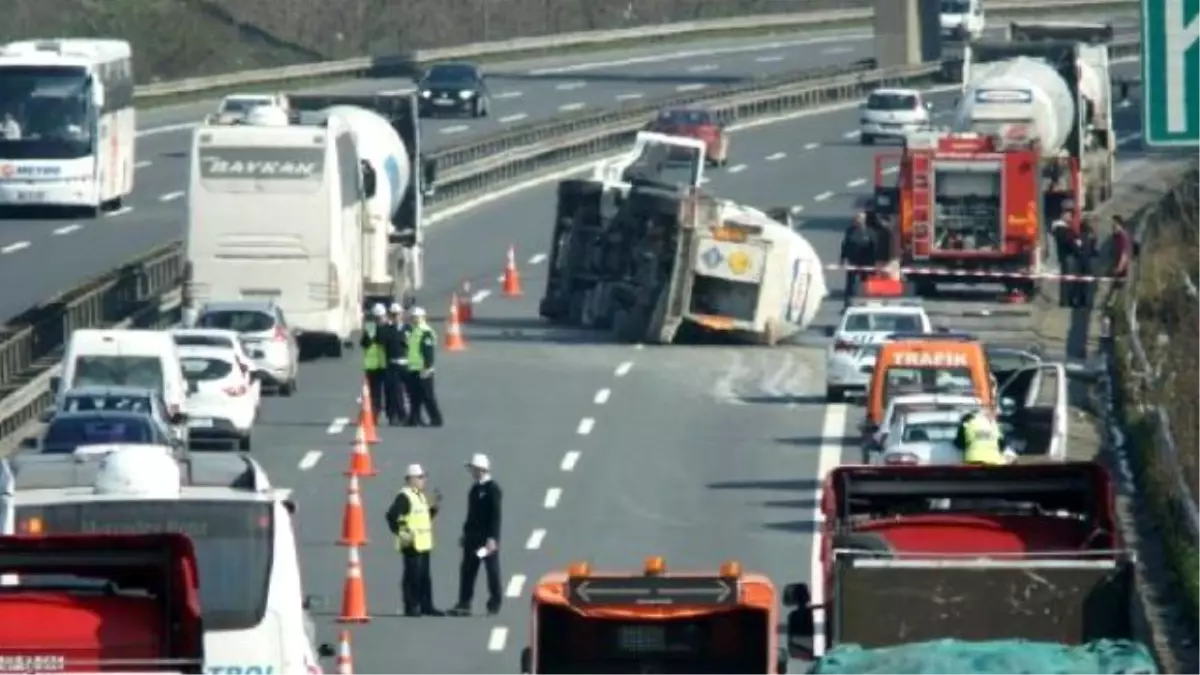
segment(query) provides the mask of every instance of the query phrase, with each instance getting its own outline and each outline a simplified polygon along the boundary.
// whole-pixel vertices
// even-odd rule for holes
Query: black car
[[[55,415],[47,427],[40,444],[40,451],[45,454],[72,454],[81,446],[98,445],[141,445],[178,447],[178,442],[170,436],[168,431],[148,414],[142,413],[102,410],[82,412],[61,412]]]
[[[435,117],[443,115],[466,115],[477,118],[486,116],[490,108],[490,97],[482,71],[476,65],[468,63],[445,63],[434,65],[427,70],[417,84],[419,96],[419,115],[423,117]]]

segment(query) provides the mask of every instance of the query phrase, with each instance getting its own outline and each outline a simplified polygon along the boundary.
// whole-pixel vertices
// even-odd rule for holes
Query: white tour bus
[[[340,118],[332,117],[322,126],[292,125],[280,108],[257,107],[238,125],[204,124],[194,131],[190,174],[187,237],[188,276],[184,303],[190,313],[208,301],[270,300],[280,306],[299,339],[316,345],[326,355],[337,357],[361,327],[363,225],[368,219],[366,188],[352,131]]]
[[[109,39],[52,39],[20,41],[0,46],[0,206],[83,208],[94,214],[102,210],[119,208],[123,199],[134,191],[136,132],[132,54],[129,42]]]
[[[330,645],[315,646],[315,626],[306,610],[292,520],[293,507],[286,490],[273,489],[261,467],[247,455],[236,453],[197,453],[176,458],[167,447],[127,446],[85,446],[72,455],[18,455],[0,463],[0,518],[6,534],[108,534],[178,532],[189,535],[195,549],[205,634],[206,673],[245,674],[322,673],[318,657],[333,654]],[[4,584],[20,584],[20,579],[7,578]]]

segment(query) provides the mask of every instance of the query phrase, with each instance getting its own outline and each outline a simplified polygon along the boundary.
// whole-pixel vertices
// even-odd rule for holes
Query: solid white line
[[[804,150],[812,150],[817,148],[821,145],[815,142],[811,142],[804,145]]]
[[[499,118],[498,121],[502,124],[507,124],[517,122],[525,119],[529,116],[525,113],[518,113],[509,115]]]
[[[539,264],[543,262],[548,258],[547,254],[543,253],[538,253],[532,256],[531,256],[527,263],[530,265],[535,265]]]
[[[0,248],[0,254],[10,254],[22,250],[31,246],[30,241],[20,241]]]
[[[577,430],[578,435],[589,435],[595,426],[595,419],[590,417],[585,417],[580,420]]]
[[[687,84],[679,85],[674,89],[679,92],[698,91],[706,88],[708,84],[700,83],[691,83]]]
[[[580,81],[570,81],[572,82],[561,83],[556,85],[555,89],[561,91],[569,91],[579,89],[586,86],[586,82]]]
[[[482,301],[491,295],[491,290],[487,289],[482,289],[474,294],[471,299],[472,303],[478,303]]]
[[[853,130],[843,134],[843,138],[850,139],[856,138],[861,135],[861,130]]]
[[[861,186],[865,184],[866,180],[863,178],[858,178],[851,181],[847,182],[846,186],[849,188],[853,188]]]
[[[787,156],[785,152],[776,152],[766,157],[766,161],[777,161],[783,159]]]
[[[521,574],[515,574],[511,577],[506,589],[506,596],[510,598],[516,598],[521,596],[526,579],[525,575]]]
[[[500,100],[516,98],[523,96],[523,92],[519,91],[505,91],[493,95],[492,98],[495,99]]]
[[[164,194],[159,197],[159,202],[170,202],[183,197],[186,193],[182,191],[177,191]]]
[[[598,391],[597,392],[594,397],[594,403],[597,405],[602,405],[606,403],[609,399],[611,395],[611,389],[605,388]]]
[[[340,417],[334,419],[327,428],[327,433],[332,435],[335,434],[340,434],[350,422],[349,418],[344,417]]]
[[[380,91],[379,94],[386,95],[403,95],[411,93],[415,90],[411,87],[407,88],[402,88]]]
[[[526,543],[526,548],[529,550],[534,550],[539,549],[547,533],[545,529],[541,529],[539,528],[532,531]]]
[[[758,57],[754,60],[758,63],[765,63],[780,62],[785,58],[781,55],[770,55]]]
[[[73,224],[65,226],[56,229],[51,233],[54,235],[65,235],[79,230],[83,227],[79,224]]]
[[[818,457],[818,462],[816,478],[818,487],[814,491],[814,504],[821,504],[822,493],[821,484],[830,471],[840,464],[847,421],[848,406],[844,404],[831,404],[826,406]],[[824,601],[824,593],[821,556],[822,547],[820,510],[818,506],[813,517],[814,529],[811,546],[810,579],[810,592],[813,606],[820,608]],[[814,609],[814,623],[819,627],[813,639],[814,652],[819,656],[825,651],[826,636],[823,629],[825,618],[823,609]]]
[[[440,129],[440,133],[445,134],[455,134],[464,132],[469,129],[469,125],[453,125]]]
[[[728,169],[728,173],[740,173],[748,168],[746,164],[739,164],[734,166],[733,166]]]
[[[152,165],[152,162],[147,160],[143,160],[135,163],[135,169],[141,169],[146,168]]]
[[[311,470],[319,461],[322,456],[323,452],[319,450],[309,450],[299,462],[299,469],[304,471]]]
[[[643,98],[644,94],[634,92],[636,93],[627,93],[619,94],[615,97],[617,101],[623,101],[634,100]]]
[[[581,102],[573,102],[566,104],[560,105],[558,108],[559,111],[566,112],[579,110],[584,108],[585,104]]]
[[[689,66],[686,70],[690,73],[695,73],[710,72],[719,69],[719,66],[715,64],[702,64],[700,65]]]
[[[618,365],[615,370],[613,374],[617,377],[622,377],[628,374],[634,365],[632,361],[625,361]]]
[[[500,652],[505,649],[508,633],[508,627],[497,626],[492,628],[488,640],[488,650],[494,652]]]
[[[552,509],[556,508],[562,495],[562,490],[556,487],[554,488],[548,488],[544,500],[543,506],[547,509]]]
[[[827,191],[814,196],[814,201],[824,201],[832,197],[834,193]]]
[[[117,210],[109,212],[105,214],[105,217],[117,217],[123,215],[132,211],[134,207],[130,206],[124,206]]]
[[[565,472],[569,472],[573,471],[581,456],[581,452],[574,450],[566,452],[560,465],[560,469]]]

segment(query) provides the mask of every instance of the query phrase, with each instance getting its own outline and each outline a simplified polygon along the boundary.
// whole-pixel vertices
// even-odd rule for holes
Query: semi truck
[[[0,595],[0,668],[5,672],[120,672],[203,673],[204,649],[196,558],[192,545],[184,534],[94,535],[40,535],[0,537],[0,574],[4,575]]]
[[[704,141],[640,131],[630,154],[598,165],[592,178],[560,182],[547,281],[540,305],[540,316],[554,323],[610,330],[618,341],[670,344],[701,332],[772,345],[809,325],[826,295],[824,272],[815,248],[792,226],[788,209],[761,210],[704,194],[699,188],[703,179],[705,148]]]

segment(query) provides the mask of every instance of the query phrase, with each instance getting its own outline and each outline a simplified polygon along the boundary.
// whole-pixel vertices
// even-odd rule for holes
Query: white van
[[[273,488],[260,465],[244,453],[198,453],[177,457],[164,448],[117,447],[107,454],[21,455],[0,462],[0,517],[4,534],[147,533],[175,532],[189,535],[195,551],[204,629],[205,673],[294,674],[321,672],[318,657],[333,655],[330,645],[316,645],[315,625],[305,608],[312,600],[304,597],[292,517],[294,508],[287,491]]]
[[[176,345],[170,333],[161,331],[126,329],[77,329],[71,334],[62,363],[62,369],[56,387],[56,409],[69,389],[84,386],[100,386],[135,387],[159,390],[167,407],[168,416],[185,412],[188,391]]]
[[[985,21],[982,0],[941,0],[940,17],[941,37],[945,39],[959,41],[976,40],[982,37],[985,26]]]
[[[338,357],[362,325],[362,257],[364,224],[368,223],[367,192],[352,131],[339,117],[330,117],[324,126],[289,125],[283,112],[282,126],[247,124],[233,126],[201,125],[194,131],[188,195],[189,200],[186,245],[188,264],[185,304],[191,313],[208,301],[271,300],[283,310],[293,331],[302,342],[311,344],[327,355]]]

